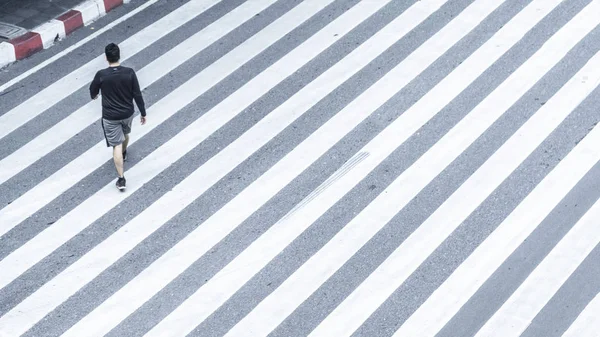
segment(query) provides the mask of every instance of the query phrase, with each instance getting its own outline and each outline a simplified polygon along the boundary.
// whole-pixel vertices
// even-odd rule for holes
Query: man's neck
[[[118,62],[116,63],[109,63],[109,67],[115,67],[120,66],[120,63]]]

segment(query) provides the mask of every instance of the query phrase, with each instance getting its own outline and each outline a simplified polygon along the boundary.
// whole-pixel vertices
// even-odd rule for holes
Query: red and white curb
[[[49,21],[37,27],[23,35],[8,41],[0,43],[0,67],[28,57],[44,49],[51,47],[55,41],[63,38],[79,28],[86,26],[104,15],[113,9],[131,1],[132,0],[88,0],[56,18]]]

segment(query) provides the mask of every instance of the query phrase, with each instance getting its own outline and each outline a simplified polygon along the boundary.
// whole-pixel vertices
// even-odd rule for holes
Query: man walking
[[[145,106],[136,74],[134,70],[120,65],[120,50],[116,44],[110,43],[105,48],[105,55],[110,67],[98,71],[89,87],[91,98],[96,99],[101,91],[102,97],[102,118],[101,123],[108,148],[113,146],[113,157],[118,176],[116,185],[119,190],[124,190],[126,185],[123,164],[127,157],[127,146],[133,118],[134,108],[133,99],[141,113],[140,120],[143,126],[146,121],[146,115]]]

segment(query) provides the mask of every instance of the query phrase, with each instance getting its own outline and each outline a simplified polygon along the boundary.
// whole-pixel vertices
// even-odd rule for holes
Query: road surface
[[[161,0],[107,30],[101,29],[145,2],[135,0],[44,51],[0,71],[0,273],[0,337],[190,336],[431,337],[597,337],[600,330],[600,164],[599,92],[600,74],[600,0]],[[103,52],[109,42],[120,44],[124,65],[136,69],[147,105],[148,123],[142,127],[135,118],[126,165],[127,191],[115,189],[116,173],[100,127],[100,100],[90,101],[88,86],[96,71],[107,66]]]

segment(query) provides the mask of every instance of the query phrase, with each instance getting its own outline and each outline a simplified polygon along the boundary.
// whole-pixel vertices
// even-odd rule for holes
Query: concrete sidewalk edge
[[[93,22],[115,8],[130,2],[132,0],[87,0],[74,8],[18,37],[8,41],[0,43],[0,68],[16,61],[24,59],[42,50],[49,48],[57,41],[72,33],[72,32]]]

